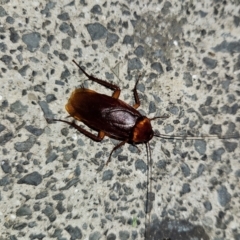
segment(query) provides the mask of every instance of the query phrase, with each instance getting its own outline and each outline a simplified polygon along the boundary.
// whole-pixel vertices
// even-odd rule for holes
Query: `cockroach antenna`
[[[146,145],[147,157],[148,165],[147,180],[147,184],[149,187],[147,190],[147,195],[145,209],[146,216],[145,221],[145,227],[146,225],[145,232],[145,239],[149,240],[152,239],[151,234],[151,215],[152,203],[155,199],[154,195],[152,193],[152,165],[151,150],[149,142],[146,142],[145,145]],[[232,135],[225,136],[217,135],[205,135],[201,134],[201,136],[185,135],[174,135],[162,134],[158,132],[155,131],[153,134],[154,137],[162,138],[163,139],[188,140],[192,140],[213,139],[240,139],[240,136],[238,132]],[[166,118],[170,117],[167,115],[163,115],[165,116],[156,117],[149,119],[151,121],[162,118]]]

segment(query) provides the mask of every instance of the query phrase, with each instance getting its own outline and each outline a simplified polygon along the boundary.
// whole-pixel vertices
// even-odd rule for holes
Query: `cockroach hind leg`
[[[118,86],[107,82],[108,81],[102,80],[100,79],[88,74],[75,60],[72,60],[76,66],[78,66],[79,69],[84,73],[86,77],[92,81],[97,83],[105,87],[114,91],[113,96],[114,98],[118,98],[118,95],[119,97],[121,91],[119,87]]]
[[[141,104],[140,101],[139,96],[137,90],[137,86],[140,79],[141,75],[140,75],[136,82],[134,87],[132,91],[133,91],[133,92],[135,103],[133,106],[133,108],[137,109],[140,105]]]

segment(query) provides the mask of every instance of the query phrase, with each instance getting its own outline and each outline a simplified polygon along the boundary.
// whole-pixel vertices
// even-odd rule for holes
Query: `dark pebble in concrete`
[[[182,189],[180,193],[181,196],[185,194],[190,192],[191,191],[190,184],[186,183],[184,183],[182,187]]]
[[[66,190],[70,188],[75,185],[80,181],[79,178],[75,178],[67,182],[67,184],[63,187],[58,190]]]
[[[48,205],[45,207],[46,208],[42,210],[42,214],[43,212],[48,218],[50,222],[54,222],[56,220],[56,216],[54,212],[54,208],[52,206]]]
[[[235,176],[239,178],[240,178],[240,169],[239,169],[235,171]]]
[[[32,52],[36,51],[39,46],[39,44],[41,40],[41,35],[37,32],[31,32],[33,33],[24,34],[22,37],[23,42],[27,45],[27,49],[31,52]]]
[[[150,101],[149,106],[149,114],[157,112],[156,111],[156,106],[154,101]]]
[[[221,161],[222,155],[225,151],[224,148],[219,148],[215,150],[214,150],[211,156],[212,160],[217,161]]]
[[[43,132],[45,130],[37,128],[31,125],[27,125],[29,126],[25,126],[26,130],[27,130],[31,133],[36,136],[40,136]]]
[[[102,181],[104,181],[111,180],[114,175],[112,170],[107,170],[103,172]]]
[[[234,152],[238,145],[236,142],[226,142],[228,141],[224,142],[224,145],[227,152]]]
[[[70,235],[72,240],[75,239],[81,239],[82,237],[82,233],[79,227],[74,227],[70,225],[68,225],[65,229]]]
[[[8,101],[7,100],[3,100],[0,106],[0,111],[4,111],[8,106]]]
[[[134,44],[134,37],[129,35],[127,35],[124,37],[123,44],[127,44],[126,45],[128,44],[132,46],[133,48]]]
[[[46,100],[48,104],[49,103],[56,100],[57,99],[54,94],[49,94],[46,96]]]
[[[207,201],[204,201],[203,206],[204,204],[204,206],[207,211],[211,211],[212,210],[212,206],[211,202]]]
[[[168,124],[165,126],[164,125],[164,130],[166,134],[168,134],[174,131],[174,127],[172,125]]]
[[[113,33],[108,33],[106,43],[107,48],[110,48],[114,46],[114,44],[118,42],[119,38],[119,36],[117,34]]]
[[[32,147],[35,143],[36,141],[36,137],[32,136],[30,136],[26,141],[22,142],[16,142],[14,145],[15,150],[21,152],[28,152]]]
[[[184,176],[185,177],[191,176],[190,175],[190,169],[188,165],[184,163],[182,164],[181,165],[181,169]]]
[[[191,87],[193,85],[192,76],[189,72],[185,72],[183,76],[183,78],[185,82],[186,87]]]
[[[141,69],[143,66],[142,62],[137,58],[132,58],[134,59],[129,59],[128,62],[128,71],[130,71],[136,69]]]
[[[122,188],[124,191],[125,195],[132,195],[133,193],[133,189],[129,187],[126,186],[126,184],[123,184]]]
[[[71,31],[71,29],[69,25],[70,24],[68,24],[65,22],[64,22],[59,26],[59,30],[63,32],[63,33],[67,33]]]
[[[124,155],[120,155],[122,154],[118,155],[118,161],[123,162],[123,161],[127,161],[128,160],[128,156]]]
[[[75,176],[80,176],[81,172],[81,168],[80,167],[78,163],[74,171]]]
[[[35,199],[37,200],[38,199],[42,199],[48,196],[48,192],[44,190],[45,191],[43,191],[36,195]]]
[[[221,125],[217,124],[213,124],[210,128],[209,133],[211,135],[221,134],[220,135],[222,134],[222,129]]]
[[[49,17],[50,15],[50,10],[54,8],[56,4],[56,2],[55,2],[49,1],[51,2],[47,2],[45,7],[42,11],[41,9],[41,14],[43,14]]]
[[[1,167],[4,173],[12,173],[12,168],[8,160],[3,160],[1,164]]]
[[[98,23],[92,23],[94,24],[89,24],[85,25],[87,28],[88,33],[89,33],[92,40],[93,41],[103,39],[107,37],[108,32],[106,28],[102,25]]]
[[[7,16],[6,21],[7,23],[12,24],[15,22],[15,19],[10,16]]]
[[[56,17],[59,19],[63,21],[71,20],[70,19],[69,14],[66,12],[60,14]]]
[[[223,42],[213,48],[214,51],[217,52],[223,52],[236,53],[240,53],[240,39],[239,41],[227,42],[225,39]]]
[[[18,115],[18,116],[22,116],[27,112],[28,108],[28,106],[27,105],[23,105],[18,99],[17,101],[10,105],[10,111]]]
[[[71,45],[71,39],[72,38],[68,37],[67,38],[62,40],[62,48],[68,50],[70,49]]]
[[[8,186],[6,185],[10,184],[10,180],[8,176],[6,176],[0,179],[0,186]]]
[[[144,47],[140,45],[134,50],[134,54],[139,58],[144,56]]]
[[[197,175],[198,177],[202,175],[202,174],[205,170],[205,165],[203,164],[199,164],[197,171]]]
[[[67,78],[71,75],[69,70],[67,68],[61,73],[61,77],[59,77],[63,80]]]
[[[155,62],[151,64],[151,68],[155,70],[156,71],[161,74],[164,73],[162,65],[158,62]]]
[[[10,31],[10,39],[12,43],[17,43],[20,38],[20,37],[17,31],[16,31],[13,27],[9,29]]]
[[[206,141],[202,140],[195,140],[194,145],[195,149],[200,155],[204,155],[206,151]]]
[[[15,223],[12,228],[15,230],[21,231],[22,230],[26,227],[27,227],[27,223],[22,222],[24,223],[18,222],[20,223]]]
[[[216,68],[217,64],[217,60],[207,57],[204,57],[203,60],[204,65],[205,64],[207,68],[212,69]]]
[[[45,238],[46,236],[47,235],[41,233],[39,234],[30,234],[29,238],[30,237],[29,239],[32,240],[36,239],[41,240]],[[30,225],[30,227],[28,224],[29,228],[30,228],[34,227]],[[34,225],[37,226],[37,225],[38,224]]]
[[[91,13],[95,14],[102,15],[102,10],[100,6],[101,5],[95,4],[97,5],[94,5],[90,11],[91,11]]]
[[[65,208],[63,205],[63,202],[61,201],[60,200],[57,204],[56,209],[58,210],[59,214],[63,214],[61,213],[65,212],[66,209]]]
[[[137,161],[135,161],[135,169],[138,170],[139,170],[144,173],[147,171],[147,165],[143,160],[137,159]]]
[[[5,135],[0,136],[0,146],[4,145],[14,137],[13,133],[9,132],[7,133],[3,134]]]
[[[208,14],[208,13],[201,10],[198,12],[201,18],[203,18],[207,16]]]
[[[29,67],[29,65],[26,65],[22,67],[18,70],[19,74],[21,74],[21,76],[25,77],[27,72],[27,70]]]
[[[54,199],[52,200],[57,200],[57,201],[61,200],[61,201],[65,199],[66,198],[64,194],[63,193],[59,193],[57,194],[52,197]]]
[[[44,113],[44,117],[46,118],[53,119],[54,117],[54,115],[51,110],[50,110],[48,105],[46,101],[40,101],[38,102],[41,108]]]
[[[116,235],[114,233],[110,233],[107,237],[107,240],[116,240]]]
[[[122,240],[128,240],[130,237],[130,233],[127,231],[119,231],[119,239]]]
[[[68,59],[67,55],[63,53],[59,53],[59,59],[62,61],[67,61]]]
[[[17,208],[16,215],[21,217],[22,216],[28,216],[32,214],[32,212],[29,206],[24,205],[22,206],[18,209]]]
[[[167,165],[167,162],[164,160],[159,160],[156,164],[156,166],[160,169],[165,169]]]
[[[234,66],[234,71],[240,70],[240,56],[239,54],[238,59]]]
[[[1,6],[0,7],[0,17],[3,17],[8,15],[4,8]]]
[[[3,55],[0,59],[4,64],[8,66],[12,61],[12,57],[8,55]]]
[[[39,185],[42,181],[42,177],[39,173],[35,171],[36,172],[33,172],[29,174],[26,175],[20,179],[19,179],[17,183],[20,184],[34,185],[35,186]]]
[[[101,239],[102,236],[100,232],[97,231],[92,233],[89,235],[89,240],[97,240]]]
[[[47,157],[46,164],[47,164],[51,162],[52,162],[58,158],[58,155],[54,152],[50,152]]]
[[[179,114],[179,108],[176,106],[171,106],[169,109],[169,110],[172,114],[177,115]]]
[[[226,187],[224,186],[219,186],[221,187],[217,190],[218,196],[218,202],[219,202],[221,206],[225,207],[231,200],[231,196],[228,191]]]

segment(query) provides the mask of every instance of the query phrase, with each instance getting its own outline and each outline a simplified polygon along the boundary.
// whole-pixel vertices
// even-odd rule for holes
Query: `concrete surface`
[[[89,73],[118,85],[122,90],[120,98],[133,105],[132,89],[139,74],[142,74],[138,89],[141,101],[140,112],[150,117],[168,115],[168,119],[159,119],[152,122],[154,130],[161,134],[188,136],[208,136],[239,137],[240,121],[240,1],[234,1],[122,1],[17,1],[1,0],[0,9],[0,110],[0,144],[1,154],[0,185],[0,239],[56,239],[60,240],[71,239],[163,239],[179,240],[183,239],[240,240],[240,184],[240,156],[239,139],[204,138],[199,140],[178,140],[154,138],[150,142],[152,163],[152,188],[148,203],[151,217],[148,235],[144,238],[146,217],[145,210],[147,187],[147,153],[144,145],[139,146],[141,152],[131,145],[126,145],[114,153],[110,164],[105,167],[110,151],[117,142],[106,137],[101,143],[94,142],[63,123],[48,124],[44,117],[65,119],[68,115],[64,107],[72,91],[82,85],[103,93],[112,94],[109,90],[87,80],[71,61],[75,58]]]

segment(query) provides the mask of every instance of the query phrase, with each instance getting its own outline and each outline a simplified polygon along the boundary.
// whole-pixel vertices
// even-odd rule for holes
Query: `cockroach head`
[[[133,132],[133,138],[132,138],[134,143],[145,143],[151,140],[154,134],[154,132],[153,132],[150,120],[146,117],[141,117],[143,118],[139,118],[134,127]]]

